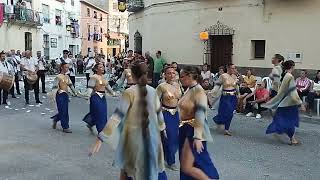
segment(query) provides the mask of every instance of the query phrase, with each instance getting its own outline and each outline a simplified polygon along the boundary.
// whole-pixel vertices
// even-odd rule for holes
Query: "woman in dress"
[[[179,130],[179,115],[177,110],[177,106],[178,102],[181,97],[182,93],[180,85],[176,80],[176,72],[173,66],[167,66],[164,70],[164,74],[166,82],[161,83],[157,88],[157,93],[160,99],[164,119],[166,126],[167,138],[163,138],[163,145],[165,158],[168,168],[172,170],[179,170],[175,164],[175,155],[178,150],[179,144],[178,138]]]
[[[90,96],[90,112],[84,117],[83,121],[87,123],[87,126],[90,130],[92,132],[92,128],[95,124],[96,126],[97,132],[100,133],[105,126],[107,121],[107,106],[105,94],[106,94],[105,89],[115,97],[115,93],[110,86],[105,78],[104,74],[105,70],[104,69],[104,65],[101,63],[97,63],[93,68],[93,70],[95,74],[91,76],[89,81],[88,84],[88,88],[86,94],[87,97]]]
[[[71,129],[69,127],[69,120],[68,105],[69,101],[68,90],[68,86],[72,91],[74,96],[77,96],[77,92],[76,92],[72,83],[69,76],[66,74],[69,70],[69,67],[67,63],[62,63],[60,67],[60,74],[57,75],[54,82],[53,87],[53,95],[56,95],[56,102],[57,108],[59,113],[54,116],[50,118],[53,119],[53,123],[52,128],[55,129],[58,121],[61,121],[61,125],[64,133],[72,133]]]
[[[167,178],[164,169],[164,159],[160,131],[163,131],[163,136],[166,137],[165,126],[161,109],[159,98],[154,88],[147,85],[147,77],[148,67],[145,62],[135,61],[132,67],[132,74],[137,83],[124,91],[119,106],[111,116],[105,128],[99,134],[89,153],[93,154],[99,151],[101,146],[102,142],[106,141],[110,142],[113,147],[117,146],[114,165],[121,169],[121,180],[166,180]]]
[[[207,111],[207,97],[204,90],[198,82],[201,77],[200,70],[195,67],[188,66],[182,69],[180,75],[180,79],[183,86],[187,86],[188,88],[183,97],[179,101],[178,105],[180,118],[179,140],[180,170],[180,180],[188,180],[199,179],[204,180],[215,179],[219,179],[218,173],[213,163],[207,150],[207,141],[211,142],[212,140],[208,124],[206,117]]]
[[[233,116],[235,110],[237,106],[237,98],[239,90],[237,83],[236,68],[234,64],[229,64],[227,67],[227,73],[222,74],[216,82],[211,94],[215,99],[222,90],[219,104],[218,113],[213,119],[216,124],[217,124],[219,129],[223,129],[224,127],[224,134],[228,136],[232,136],[231,132],[229,130],[230,126]]]
[[[277,109],[272,122],[268,127],[265,134],[277,133],[275,134],[283,134],[283,133],[287,134],[290,139],[290,145],[295,145],[300,143],[294,136],[295,132],[295,127],[299,127],[299,107],[302,103],[297,92],[296,84],[294,78],[292,74],[293,70],[294,70],[295,64],[291,59],[282,63],[283,72],[282,72],[280,80],[281,84],[277,95],[268,102],[261,106],[271,109]]]

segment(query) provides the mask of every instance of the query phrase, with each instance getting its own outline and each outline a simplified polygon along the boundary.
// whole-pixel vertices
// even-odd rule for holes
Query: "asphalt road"
[[[99,153],[92,157],[88,157],[89,146],[94,142],[95,136],[90,133],[81,119],[89,111],[89,105],[85,100],[78,98],[72,98],[70,104],[70,123],[73,133],[69,134],[62,133],[60,125],[58,130],[52,130],[50,116],[56,112],[46,96],[42,96],[43,106],[25,106],[22,95],[19,99],[10,99],[11,103],[10,110],[0,105],[0,180],[107,180],[116,180],[119,174],[119,170],[112,166],[114,151],[105,144]],[[222,180],[320,180],[319,162],[320,154],[320,120],[303,118],[296,135],[303,144],[299,146],[290,146],[286,144],[287,139],[283,138],[283,142],[277,141],[271,136],[265,135],[265,130],[271,119],[268,115],[264,114],[264,118],[259,120],[236,114],[231,125],[232,137],[226,137],[217,133],[211,117],[217,112],[211,110],[208,115],[214,141],[208,147]],[[111,97],[107,101],[109,116],[117,105],[119,99]],[[178,180],[179,176],[178,172],[167,170],[169,179]],[[31,97],[31,105],[34,101]]]

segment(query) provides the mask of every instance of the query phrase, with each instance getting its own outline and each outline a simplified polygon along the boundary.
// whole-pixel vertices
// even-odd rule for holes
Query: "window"
[[[103,52],[103,48],[100,48],[100,54],[105,54]]]
[[[71,6],[74,6],[74,0],[71,0]]]
[[[94,16],[93,16],[96,20],[98,17],[97,16],[97,12],[95,10],[94,12]]]
[[[88,33],[88,41],[92,40],[91,39],[91,27],[88,23],[87,27]]]
[[[62,11],[57,9],[55,11],[56,25],[62,25],[62,19],[61,14],[62,16]]]
[[[50,23],[50,10],[48,5],[42,4],[42,8],[43,16],[44,23]]]
[[[90,8],[87,8],[87,17],[90,17]]]
[[[45,59],[47,59],[48,60],[50,56],[49,55],[49,35],[45,34],[44,36],[43,34],[43,39],[44,49],[44,53]]]
[[[51,38],[51,48],[57,48],[57,38]]]
[[[97,31],[98,26],[96,25],[94,25],[94,33],[98,32]]]
[[[100,21],[104,20],[103,19],[103,17],[101,13],[100,15]]]
[[[265,47],[266,41],[264,40],[253,40],[251,41],[252,49],[252,59],[264,59],[265,57]]]
[[[101,27],[100,29],[100,33],[102,34],[103,33],[103,29]]]
[[[89,46],[88,51],[88,55],[91,51],[91,48]]]
[[[28,50],[32,51],[32,33],[28,32],[25,32],[25,50],[27,51]]]

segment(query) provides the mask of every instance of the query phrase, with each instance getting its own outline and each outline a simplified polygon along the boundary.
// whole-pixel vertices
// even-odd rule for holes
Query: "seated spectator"
[[[214,75],[213,82],[217,81],[219,78],[219,76],[226,72],[226,68],[224,66],[220,66],[218,69],[219,71]]]
[[[320,70],[318,70],[317,73],[315,80],[314,78],[314,83],[312,84],[311,91],[308,93],[305,104],[305,108],[309,115],[310,117],[311,115],[311,114],[314,104],[314,99],[319,98],[320,98]]]
[[[246,116],[249,117],[253,116],[255,114],[257,119],[260,119],[261,117],[261,112],[268,109],[261,107],[261,104],[266,103],[269,99],[269,92],[265,87],[264,83],[260,82],[256,82],[257,86],[255,90],[249,95],[244,98],[243,103],[246,104],[246,111],[248,112]],[[247,100],[253,96],[255,96],[255,100],[251,101],[249,100]]]
[[[300,74],[300,78],[299,76],[296,80],[296,85],[299,96],[301,100],[303,100],[302,98],[303,96],[307,96],[310,90],[311,82],[311,80],[306,77],[307,73],[305,70],[302,70]]]
[[[212,82],[211,71],[209,70],[209,66],[206,62],[202,67],[201,73],[202,79],[209,79],[209,83]]]
[[[236,108],[237,113],[245,113],[244,108],[245,104],[243,104],[243,100],[250,94],[252,93],[251,89],[250,89],[245,81],[243,81],[240,86],[239,90],[240,94],[240,96],[238,100],[237,109]],[[248,99],[246,100],[248,101],[252,101],[255,99],[252,97]]]
[[[244,79],[243,79],[247,84],[249,88],[255,88],[256,82],[256,77],[252,74],[252,70],[251,69],[247,69],[246,74],[244,77]]]

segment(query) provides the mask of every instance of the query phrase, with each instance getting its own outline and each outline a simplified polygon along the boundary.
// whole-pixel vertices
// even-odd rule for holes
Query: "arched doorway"
[[[212,73],[213,72],[217,72],[219,67],[227,64],[232,62],[233,50],[233,37],[235,30],[229,26],[222,24],[219,20],[216,24],[210,27],[205,30],[209,33],[209,38],[206,42],[205,47],[205,59],[204,61],[210,65]]]

